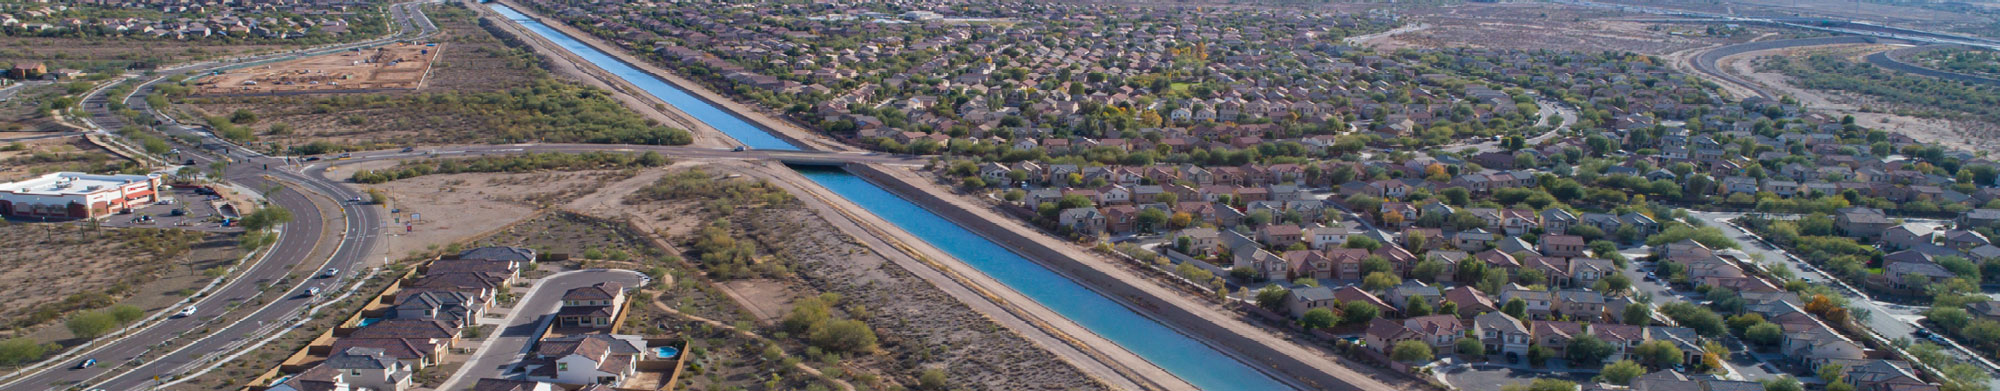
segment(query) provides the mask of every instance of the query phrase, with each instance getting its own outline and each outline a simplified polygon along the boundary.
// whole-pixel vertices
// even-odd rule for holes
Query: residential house
[[[387,391],[399,391],[411,388],[414,368],[390,356],[380,349],[360,347],[351,347],[331,354],[321,365],[339,372],[346,382],[356,389]]]
[[[1465,335],[1466,328],[1455,315],[1429,315],[1396,321],[1378,318],[1371,322],[1365,333],[1365,339],[1369,345],[1385,351],[1398,342],[1409,340],[1421,341],[1430,345],[1436,352],[1451,352],[1455,342]]]
[[[644,341],[634,336],[599,334],[583,334],[557,338],[545,339],[538,343],[531,357],[524,359],[522,365],[530,380],[563,384],[584,385],[592,384],[619,385],[636,373],[639,361],[643,360],[647,351]]]
[[[615,282],[602,282],[590,286],[571,289],[565,292],[562,298],[562,306],[557,312],[557,327],[608,328],[613,326],[624,304],[625,295],[622,284]]]
[[[1447,289],[1443,293],[1443,301],[1455,303],[1458,308],[1458,315],[1462,317],[1472,317],[1479,314],[1499,311],[1498,305],[1489,297],[1485,294],[1468,286],[1459,286]]]
[[[1288,314],[1295,317],[1303,316],[1306,312],[1316,308],[1327,308],[1338,311],[1329,307],[1338,300],[1334,294],[1334,288],[1322,286],[1315,287],[1299,287],[1288,292],[1285,304]]]
[[[1540,251],[1544,256],[1559,257],[1581,257],[1586,256],[1587,247],[1583,238],[1579,236],[1569,235],[1548,235],[1540,238]]]
[[[1836,229],[1851,237],[1872,238],[1878,237],[1894,225],[1881,210],[1877,209],[1861,207],[1840,208],[1835,215],[1835,223]]]
[[[1503,354],[1513,357],[1525,356],[1534,340],[1532,332],[1519,320],[1498,311],[1481,314],[1473,318],[1474,329],[1489,354]]]

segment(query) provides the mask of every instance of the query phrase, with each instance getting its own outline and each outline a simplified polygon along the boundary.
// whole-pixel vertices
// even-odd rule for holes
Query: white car
[[[331,278],[336,276],[340,271],[336,268],[328,268],[320,274],[320,277],[325,278]]]
[[[186,317],[193,316],[197,312],[198,308],[193,305],[189,305],[191,306],[186,307],[175,315],[175,317]]]

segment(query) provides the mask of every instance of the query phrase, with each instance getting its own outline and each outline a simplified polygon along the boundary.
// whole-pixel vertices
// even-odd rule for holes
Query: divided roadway
[[[286,189],[264,195],[271,204],[291,210],[294,220],[284,226],[280,240],[239,275],[208,296],[198,299],[196,316],[171,318],[86,351],[67,362],[52,363],[35,372],[0,385],[3,390],[69,389],[75,387],[132,390],[152,388],[173,377],[188,374],[240,342],[261,336],[264,326],[291,321],[314,301],[302,298],[307,286],[336,286],[347,278],[373,247],[383,218],[371,207],[339,207],[346,225],[338,236],[322,230],[326,218],[305,191],[338,203],[359,196],[354,192],[326,179],[277,170],[264,171],[252,152],[232,146],[220,152],[243,162],[230,165],[223,178],[246,188],[261,190],[281,185]],[[384,43],[403,38],[421,38],[437,31],[414,2],[391,5],[391,14],[404,31],[398,36],[316,50],[246,58],[236,61],[195,64],[157,71],[157,78],[142,85],[135,93],[122,97],[132,109],[150,112],[142,96],[157,82],[171,76],[268,61],[280,61],[304,55]],[[283,295],[267,297],[266,304],[241,318],[214,319],[232,304],[249,303],[265,290],[261,286],[283,281],[295,265],[303,262],[343,269],[343,274],[332,281],[310,278],[293,286],[273,288]],[[85,106],[98,130],[122,128],[128,121],[107,109],[110,98],[101,89],[85,99]],[[189,331],[219,327],[215,333],[170,352],[156,352],[161,344]],[[168,123],[161,129],[172,134],[202,136],[192,129]],[[201,167],[221,158],[199,153],[185,153]],[[97,358],[103,365],[85,369],[72,369],[75,360]],[[309,259],[322,246],[331,246],[333,255],[322,262]],[[183,146],[183,151],[197,150],[192,146]],[[411,37],[412,28],[422,31]]]

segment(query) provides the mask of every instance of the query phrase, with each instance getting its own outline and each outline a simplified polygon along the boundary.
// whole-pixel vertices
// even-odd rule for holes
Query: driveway
[[[553,320],[553,314],[559,309],[562,295],[570,289],[585,287],[602,282],[619,282],[629,289],[640,285],[647,278],[635,271],[611,269],[591,269],[562,272],[536,280],[510,313],[501,321],[499,330],[480,345],[468,362],[436,389],[441,390],[465,389],[465,385],[483,378],[505,378],[525,355],[530,344]],[[482,319],[477,324],[493,324]]]

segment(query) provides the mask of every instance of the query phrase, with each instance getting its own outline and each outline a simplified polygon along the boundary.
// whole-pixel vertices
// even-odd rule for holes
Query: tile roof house
[[[1842,369],[1846,372],[1843,381],[1854,386],[1856,391],[1936,391],[1938,386],[1924,382],[1906,362],[1874,359],[1855,365],[1846,366]]]
[[[1337,301],[1333,288],[1322,286],[1315,287],[1302,287],[1290,290],[1285,301],[1287,313],[1295,317],[1302,316],[1308,311],[1315,308],[1330,308],[1333,303]]]
[[[1499,311],[1498,307],[1491,298],[1479,291],[1468,286],[1457,286],[1443,291],[1443,301],[1455,303],[1458,308],[1458,316],[1469,318],[1479,314]]]
[[[399,294],[395,305],[391,307],[390,318],[401,319],[433,319],[444,320],[457,327],[464,327],[469,325],[490,305],[462,292],[450,291],[419,291],[412,294]]]
[[[589,286],[571,289],[565,292],[562,298],[562,306],[557,312],[557,327],[610,328],[624,304],[624,287],[616,282],[603,282]]]
[[[1432,346],[1435,351],[1449,351],[1453,344],[1464,335],[1465,327],[1455,315],[1429,315],[1396,321],[1378,318],[1371,322],[1365,333],[1365,338],[1369,345],[1385,352],[1397,342],[1408,340],[1421,341]]]
[[[1517,319],[1500,312],[1487,312],[1473,318],[1474,329],[1479,338],[1486,346],[1486,352],[1501,353],[1519,356],[1525,356],[1533,341],[1533,333]]]
[[[1580,257],[1585,256],[1587,247],[1583,238],[1579,236],[1569,235],[1548,235],[1542,237],[1539,244],[1541,253],[1546,256],[1559,257]]]
[[[345,350],[338,351],[330,356],[321,364],[342,373],[343,377],[356,389],[378,390],[387,391],[408,389],[412,384],[413,368],[378,349],[359,347],[352,347]]]
[[[636,337],[601,334],[585,334],[543,340],[537,344],[536,349],[523,363],[528,379],[563,384],[592,384],[619,385],[636,373],[638,362],[644,359],[645,343]]]
[[[323,362],[310,364],[307,369],[285,379],[280,383],[267,388],[266,391],[346,391],[353,390],[353,385],[347,382],[346,376],[339,370],[332,367]]]
[[[1333,294],[1335,298],[1342,303],[1362,302],[1377,306],[1380,317],[1389,317],[1398,312],[1397,307],[1391,305],[1387,302],[1372,294],[1353,285],[1349,285],[1334,289]]]
[[[1578,336],[1585,335],[1584,325],[1572,322],[1561,322],[1539,321],[1531,323],[1530,330],[1533,337],[1533,344],[1551,349],[1557,353],[1565,353],[1568,342]]]

